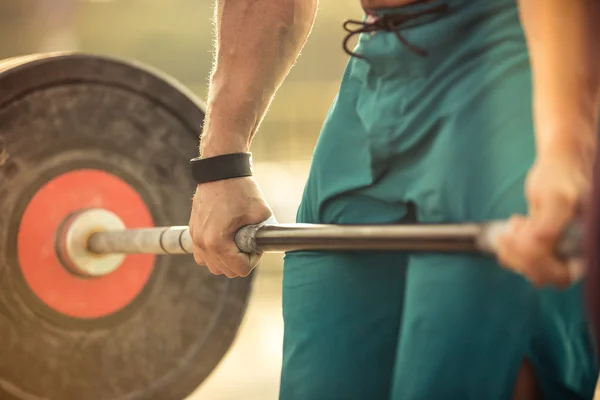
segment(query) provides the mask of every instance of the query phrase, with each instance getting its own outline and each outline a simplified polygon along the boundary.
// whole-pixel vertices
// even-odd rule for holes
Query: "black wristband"
[[[252,176],[252,160],[251,153],[231,153],[208,158],[195,158],[190,161],[192,173],[194,181],[198,184],[234,178]]]

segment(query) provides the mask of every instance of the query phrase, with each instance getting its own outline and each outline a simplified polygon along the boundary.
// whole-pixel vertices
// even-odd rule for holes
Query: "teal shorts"
[[[393,252],[296,252],[286,254],[283,285],[284,349],[280,396],[282,400],[448,400],[510,400],[517,373],[525,357],[531,360],[546,399],[591,399],[598,374],[579,284],[562,291],[533,288],[525,279],[500,267],[493,259],[475,254],[416,254]],[[523,183],[535,156],[532,110],[531,76],[526,44],[513,0],[449,0],[450,10],[437,19],[413,23],[400,31],[407,41],[429,52],[425,58],[413,53],[390,32],[361,35],[355,52],[366,58],[351,58],[319,139],[298,214],[298,222],[347,224],[452,223],[507,218],[514,213],[527,213]]]

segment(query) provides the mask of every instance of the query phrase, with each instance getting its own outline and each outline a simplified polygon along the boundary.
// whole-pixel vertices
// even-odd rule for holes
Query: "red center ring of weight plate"
[[[36,193],[27,206],[22,217],[17,238],[18,259],[26,282],[35,295],[53,310],[71,317],[89,319],[107,316],[120,310],[132,302],[145,286],[153,270],[155,259],[155,255],[128,255],[118,269],[106,276],[95,278],[82,278],[68,272],[58,259],[55,247],[55,236],[61,223],[73,212],[88,208],[103,208],[117,214],[128,228],[150,227],[154,225],[149,209],[136,191],[119,177],[103,171],[90,169],[84,169],[69,172],[58,176],[48,182]]]

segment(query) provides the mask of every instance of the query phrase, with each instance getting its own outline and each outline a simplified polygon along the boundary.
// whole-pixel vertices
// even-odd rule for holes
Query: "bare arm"
[[[215,14],[216,36],[215,60],[210,80],[206,116],[200,148],[201,156],[206,157],[247,151],[275,93],[293,66],[309,34],[313,24],[318,0],[216,0]],[[228,277],[247,276],[256,265],[261,255],[250,256],[239,252],[234,240],[236,232],[243,226],[259,223],[265,220],[273,214],[253,176],[216,181],[198,185],[195,193],[189,225],[194,245],[193,251],[195,260],[199,265],[205,265],[214,274],[222,274]]]
[[[534,108],[538,157],[554,156],[561,151],[577,152],[584,160],[592,162],[596,147],[596,131],[600,101],[600,0],[519,0],[521,20],[526,34],[533,74]]]
[[[247,151],[275,93],[291,69],[308,37],[314,21],[318,0],[216,0],[215,14],[216,36],[216,47],[213,71],[211,75],[207,104],[207,113],[201,145],[202,156],[207,157],[225,153]]]
[[[498,258],[502,264],[525,276],[533,283],[541,286],[549,284],[564,288],[581,276],[581,269],[556,257],[554,248],[567,224],[577,218],[581,202],[585,204],[590,190],[597,145],[598,111],[600,104],[600,53],[599,48],[600,20],[600,0],[519,0],[521,21],[525,31],[532,69],[534,118],[537,153],[535,161],[528,173],[525,188],[528,207],[528,217],[515,215],[511,220],[507,234],[499,239]]]

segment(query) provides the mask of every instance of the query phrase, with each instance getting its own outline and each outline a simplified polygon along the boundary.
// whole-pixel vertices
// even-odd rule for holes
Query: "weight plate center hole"
[[[110,211],[102,209],[85,209],[72,214],[62,223],[56,236],[56,246],[58,258],[63,266],[71,273],[80,277],[91,278],[98,278],[114,272],[123,262],[127,255],[121,254],[100,254],[90,251],[87,246],[89,238],[96,232],[125,230],[125,224],[117,215]]]

